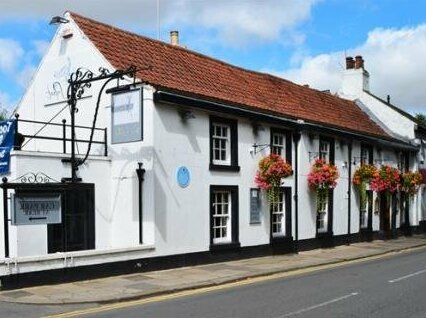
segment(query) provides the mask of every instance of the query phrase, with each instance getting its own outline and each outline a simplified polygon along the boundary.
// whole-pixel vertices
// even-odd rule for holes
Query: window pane
[[[318,232],[325,232],[327,231],[327,227],[328,207],[328,194],[329,193],[325,192],[323,193],[319,193],[317,199],[318,200],[317,205],[318,209],[317,214],[317,228]]]
[[[286,235],[285,230],[285,196],[283,191],[280,191],[275,201],[272,201],[270,206],[271,212],[271,224],[272,236],[282,236]]]
[[[230,126],[222,124],[218,124],[214,123],[213,126],[212,146],[213,148],[213,163],[218,164],[230,164],[230,141],[229,136]]]
[[[319,158],[328,162],[329,160],[330,143],[326,141],[320,141]]]
[[[230,233],[231,229],[231,197],[231,193],[226,191],[217,191],[213,193],[213,242],[216,243],[230,241],[231,239]]]
[[[284,149],[285,135],[278,133],[273,133],[272,136],[271,141],[272,139],[271,149],[271,153],[279,155],[283,155],[285,153]]]

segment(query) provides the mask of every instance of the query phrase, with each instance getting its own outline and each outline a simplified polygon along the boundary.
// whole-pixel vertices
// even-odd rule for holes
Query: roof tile
[[[311,122],[344,129],[378,137],[391,138],[353,102],[345,100],[327,93],[299,85],[275,76],[243,69],[178,46],[174,46],[155,40],[134,34],[90,19],[71,12],[72,17],[79,27],[105,57],[115,68],[120,69],[133,65],[138,69],[137,76],[140,80],[148,82],[152,85],[171,89],[227,103],[237,104],[256,109],[275,113],[284,117],[299,119]],[[153,69],[145,69],[149,65]]]

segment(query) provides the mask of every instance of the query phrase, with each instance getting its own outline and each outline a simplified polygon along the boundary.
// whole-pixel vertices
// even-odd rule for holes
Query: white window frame
[[[380,212],[380,200],[378,196],[377,196],[374,201],[374,214],[379,214]]]
[[[317,203],[317,208],[318,206],[317,215],[317,232],[319,233],[323,233],[328,232],[328,212],[329,196],[328,192],[323,192],[322,195],[318,195],[317,200],[321,201]]]
[[[271,231],[272,237],[281,237],[286,236],[286,200],[284,191],[280,190],[278,194],[278,201],[273,201],[270,203],[271,215]]]
[[[231,126],[223,123],[213,122],[212,125],[212,163],[216,165],[231,165]],[[223,160],[221,157],[221,152],[225,150],[225,157]],[[217,148],[215,144],[218,139],[220,144]],[[219,151],[219,158],[216,158],[216,151]],[[222,129],[226,129],[226,137],[223,133]],[[220,134],[217,134],[217,128],[220,128]],[[222,146],[222,142],[225,142],[225,147]]]
[[[271,135],[271,153],[279,155],[283,157],[285,157],[286,153],[286,134],[281,133],[277,132],[272,132]]]
[[[330,152],[331,144],[329,141],[325,140],[320,140],[319,147],[319,159],[326,160],[324,161],[329,162],[330,160]]]
[[[405,225],[406,225],[406,212],[405,214],[406,206],[406,198],[401,199],[399,200],[400,204],[400,208],[399,209],[401,213],[400,214],[400,226]]]
[[[369,149],[365,147],[361,147],[360,162],[361,165],[364,165],[369,164]]]
[[[224,243],[228,243],[232,241],[232,195],[231,191],[221,190],[214,190],[212,194],[213,196],[213,209],[212,222],[213,240],[213,244]],[[223,235],[216,237],[216,228],[225,229],[227,235]],[[227,201],[223,199],[227,195]],[[218,224],[215,220],[219,220]],[[220,230],[220,231],[222,235],[222,230]],[[222,213],[217,213],[220,211]],[[219,196],[221,197],[219,200]],[[218,208],[221,207],[221,209]]]
[[[368,221],[370,205],[370,201],[367,193],[367,200],[366,204],[365,209],[360,208],[360,228],[363,229],[367,229],[368,227]]]

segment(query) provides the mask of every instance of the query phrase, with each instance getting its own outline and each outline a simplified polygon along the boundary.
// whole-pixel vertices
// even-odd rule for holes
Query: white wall
[[[210,239],[210,185],[231,185],[239,187],[239,240],[242,247],[270,244],[270,213],[266,198],[262,197],[261,224],[250,224],[249,188],[255,187],[254,178],[259,160],[270,152],[269,147],[257,154],[252,153],[253,144],[270,144],[270,124],[260,123],[264,128],[255,135],[250,120],[191,108],[195,117],[184,122],[178,114],[179,106],[155,104],[153,100],[154,88],[148,85],[143,85],[143,140],[134,142],[108,145],[109,157],[91,158],[78,172],[83,181],[95,183],[96,250],[106,252],[116,249],[138,249],[139,253],[133,253],[134,257],[149,257],[205,251],[209,251]],[[100,66],[112,68],[72,22],[60,27],[29,88],[23,98],[17,110],[22,119],[48,121],[66,106],[65,98],[66,80],[76,67],[82,66],[96,71]],[[318,134],[302,133],[298,151],[299,163],[299,239],[313,239],[316,235],[316,198],[308,186],[307,177],[319,147]],[[24,149],[36,152],[13,152],[10,178],[17,177],[27,172],[43,172],[58,180],[71,174],[69,166],[60,161],[67,155],[49,155],[44,152],[62,152],[62,143],[31,140]],[[238,152],[239,172],[210,171],[209,114],[238,120]],[[334,194],[333,235],[347,235],[348,213],[348,182],[352,179],[348,174],[352,159],[348,157],[348,143],[335,137],[335,162],[340,174]],[[11,256],[24,256],[47,255],[47,242],[46,225],[11,227]],[[96,98],[101,82],[86,91],[87,98],[78,102],[77,125],[91,126]],[[139,245],[138,181],[135,170],[141,161],[146,172],[143,187],[143,245]],[[97,126],[108,128],[108,140],[111,141],[111,96],[104,94],[102,98]],[[398,123],[397,133],[409,139],[412,126],[390,112],[381,119],[387,125],[393,126]],[[351,234],[359,232],[359,201],[356,191],[352,188]],[[176,171],[181,166],[187,166],[191,175],[191,184],[183,189],[176,182]],[[292,188],[292,236],[295,237],[294,180],[293,176],[286,179],[284,185]],[[384,112],[383,105],[377,105],[363,93],[360,100],[371,106],[371,112],[378,115]],[[396,164],[395,152],[390,149],[382,149],[380,156]],[[36,132],[39,126],[21,124],[20,131],[30,134]],[[351,158],[360,156],[360,144],[354,141]],[[65,41],[61,36],[64,28],[70,28],[73,36]],[[373,213],[373,230],[379,230],[379,215]],[[64,111],[53,121],[58,122],[64,117],[69,122],[69,111]],[[62,136],[62,127],[44,133]],[[94,154],[103,154],[103,147],[97,147]],[[294,164],[295,150],[292,142],[292,160]],[[79,152],[84,154],[85,146],[79,145]],[[83,134],[78,133],[78,138],[88,137]],[[380,157],[375,149],[375,159]]]
[[[109,171],[110,160],[106,158],[90,158],[84,166],[80,168],[80,174],[84,181],[88,183],[95,183],[95,198],[96,202],[95,213],[95,221],[96,235],[95,240],[97,249],[111,248],[110,234],[111,228],[111,220],[109,219],[110,203],[110,198],[108,194],[111,179]],[[11,163],[12,171],[8,182],[21,182],[19,177],[31,173],[44,173],[54,180],[60,181],[62,177],[67,177],[70,173],[69,165],[62,163],[61,159],[66,158],[66,155],[43,154],[32,152],[20,152],[13,152],[11,158]],[[47,255],[47,225],[35,225],[21,226],[9,225],[10,251],[10,257],[23,256]],[[0,240],[3,242],[3,235]],[[10,194],[14,190],[9,190]]]

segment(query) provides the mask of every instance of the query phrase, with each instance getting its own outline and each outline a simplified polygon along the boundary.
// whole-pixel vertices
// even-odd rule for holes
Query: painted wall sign
[[[12,196],[12,225],[25,225],[48,224],[62,223],[61,202],[61,195],[59,194],[50,195],[30,194],[16,194]]]
[[[190,173],[188,168],[183,166],[181,167],[179,167],[177,171],[177,181],[180,187],[184,188],[188,186],[190,182]]]
[[[5,174],[9,173],[10,167],[10,152],[13,147],[15,142],[16,120],[9,120],[0,122],[0,174]]]
[[[140,89],[132,90],[133,91],[119,92],[112,95],[112,143],[121,143],[138,141],[142,140],[143,136],[142,107],[141,108],[142,100],[142,93]]]
[[[250,224],[259,224],[261,223],[260,216],[261,205],[260,194],[260,189],[256,188],[251,188],[250,191]]]
[[[49,103],[56,102],[65,101],[67,97],[68,80],[71,74],[72,65],[70,57],[66,57],[66,59],[60,58],[54,62],[53,71],[50,78],[46,79],[46,89],[45,94],[46,98],[45,102],[49,104]]]

